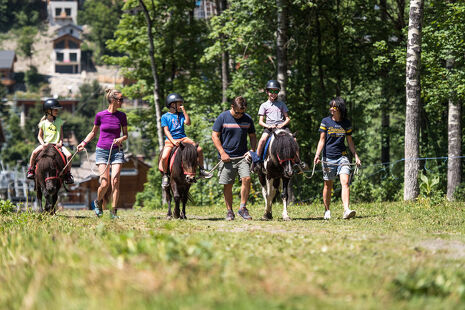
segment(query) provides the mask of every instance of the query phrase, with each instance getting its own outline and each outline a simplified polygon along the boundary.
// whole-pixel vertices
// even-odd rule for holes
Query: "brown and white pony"
[[[263,170],[258,172],[259,179],[262,187],[262,191],[265,201],[265,212],[262,218],[266,220],[272,220],[272,201],[282,185],[281,194],[283,202],[283,210],[282,214],[283,220],[290,220],[287,211],[289,192],[289,182],[293,175],[293,166],[297,158],[297,154],[298,146],[292,134],[284,129],[277,129],[272,132],[271,140],[267,151],[265,155]]]
[[[198,164],[198,155],[196,146],[188,143],[183,143],[181,142],[179,146],[172,149],[169,158],[170,180],[170,187],[164,189],[165,193],[166,201],[168,204],[168,210],[167,217],[169,218],[173,217],[176,219],[187,219],[186,214],[186,209],[185,209],[187,201],[191,199],[189,193],[190,186],[196,181],[196,177],[195,177]],[[171,211],[171,198],[174,197],[175,205],[174,212]],[[180,210],[180,204],[182,201],[182,210]]]
[[[56,202],[58,197],[58,193],[63,183],[63,176],[61,173],[66,164],[66,160],[63,154],[52,144],[48,144],[40,153],[36,159],[35,178],[35,188],[39,205],[39,209],[42,213],[42,195],[44,195],[46,201],[45,206],[45,211],[50,214],[54,214],[56,211]]]

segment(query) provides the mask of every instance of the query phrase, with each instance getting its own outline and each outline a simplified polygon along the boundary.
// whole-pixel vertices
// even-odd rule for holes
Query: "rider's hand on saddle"
[[[60,149],[60,147],[61,149],[63,145],[62,142],[60,142],[56,144],[56,147]]]
[[[179,146],[181,142],[179,141],[175,141],[173,144],[178,147]]]
[[[224,151],[221,155],[221,160],[224,162],[229,162],[230,160],[230,156],[225,152]]]

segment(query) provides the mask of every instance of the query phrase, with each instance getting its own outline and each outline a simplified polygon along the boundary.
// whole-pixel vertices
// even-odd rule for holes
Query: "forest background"
[[[125,76],[134,83],[121,89],[129,99],[142,98],[150,108],[127,109],[130,130],[129,151],[144,155],[153,163],[145,190],[138,195],[138,203],[148,207],[158,207],[161,200],[160,175],[156,168],[159,146],[156,105],[165,113],[164,98],[171,92],[180,93],[185,99],[185,105],[194,125],[186,128],[187,134],[202,145],[210,168],[219,160],[210,137],[212,124],[219,113],[228,109],[232,98],[242,94],[248,101],[248,112],[256,122],[257,133],[262,134],[258,124],[258,107],[267,99],[263,88],[269,79],[284,79],[284,99],[290,109],[291,129],[296,134],[304,161],[311,165],[319,136],[318,128],[322,118],[328,115],[328,101],[335,96],[342,96],[348,104],[348,115],[354,127],[353,137],[364,167],[361,174],[353,177],[351,201],[389,201],[402,199],[405,116],[405,71],[409,5],[407,0],[324,0],[315,1],[293,0],[216,0],[218,15],[208,19],[194,18],[195,1],[171,0],[137,1],[87,0],[79,14],[79,23],[92,26],[87,40],[97,62],[118,65]],[[465,3],[461,1],[424,0],[421,65],[420,158],[436,158],[421,161],[421,196],[435,201],[445,198],[447,184],[448,129],[447,124],[449,100],[453,99],[461,105],[465,94],[465,41]],[[2,114],[7,124],[8,143],[1,150],[1,160],[12,163],[26,159],[36,144],[36,126],[41,113],[39,109],[32,114],[24,131],[18,128],[18,117],[2,106]],[[15,31],[22,41],[26,56],[30,35],[44,26],[42,19],[25,13],[34,11],[34,1],[0,0],[0,31]],[[63,115],[67,123],[64,131],[74,131],[79,141],[90,131],[96,111],[103,109],[102,91],[97,82],[81,86],[81,105],[75,115]],[[322,184],[320,172],[309,180],[300,175],[293,179],[295,202],[320,202]],[[215,178],[195,184],[191,191],[197,206],[222,202],[222,191]],[[29,90],[36,92],[42,80],[31,69],[23,75]],[[144,7],[152,24],[154,74],[150,57],[151,50],[147,34],[147,17]],[[250,200],[261,201],[261,192],[255,177]],[[463,181],[455,192],[456,199],[465,200],[465,186]],[[448,65],[450,59],[454,60],[453,66]]]

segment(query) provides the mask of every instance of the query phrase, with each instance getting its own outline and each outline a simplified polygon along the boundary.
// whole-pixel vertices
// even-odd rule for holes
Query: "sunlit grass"
[[[334,203],[331,221],[322,221],[323,209],[321,205],[291,206],[289,212],[293,222],[280,221],[281,205],[274,206],[274,221],[244,221],[238,218],[233,223],[222,220],[226,213],[225,206],[187,207],[188,221],[165,220],[165,210],[147,211],[141,210],[120,212],[120,220],[110,220],[107,213],[103,219],[96,219],[91,211],[61,212],[53,217],[27,213],[0,215],[0,309],[112,309],[145,308],[176,309],[183,308],[206,309],[288,309],[333,308],[373,309],[386,308],[456,308],[465,306],[465,209],[461,203],[432,205],[426,202],[414,204],[396,203],[359,204],[352,207],[357,210],[357,218],[348,221],[342,220],[342,207]],[[248,208],[255,220],[263,215],[263,205]]]

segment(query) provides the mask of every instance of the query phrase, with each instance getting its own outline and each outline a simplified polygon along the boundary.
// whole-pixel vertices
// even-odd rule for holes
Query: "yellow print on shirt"
[[[346,133],[346,130],[343,128],[342,127],[340,128],[329,127],[327,132],[329,135],[344,136]],[[348,133],[351,131],[349,130],[347,132]]]

